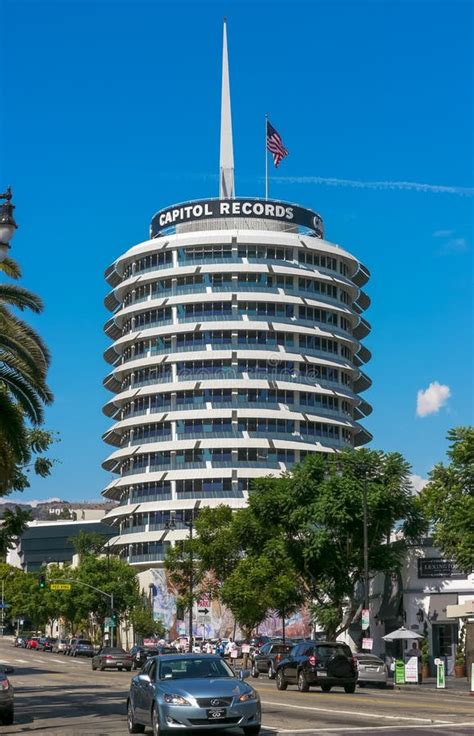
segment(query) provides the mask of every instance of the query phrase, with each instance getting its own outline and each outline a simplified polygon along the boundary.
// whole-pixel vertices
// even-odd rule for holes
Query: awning
[[[433,623],[443,622],[454,619],[450,619],[447,613],[447,606],[457,605],[458,599],[458,594],[430,594],[429,609],[429,620]]]

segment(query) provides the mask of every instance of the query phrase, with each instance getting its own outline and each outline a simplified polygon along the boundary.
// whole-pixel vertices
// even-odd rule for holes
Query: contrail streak
[[[415,182],[395,181],[369,181],[345,179],[330,177],[306,176],[283,176],[279,177],[270,177],[270,180],[275,183],[314,184],[319,184],[338,187],[349,187],[362,189],[385,190],[405,190],[430,193],[451,194],[470,197],[474,196],[474,188],[445,185],[438,185]]]

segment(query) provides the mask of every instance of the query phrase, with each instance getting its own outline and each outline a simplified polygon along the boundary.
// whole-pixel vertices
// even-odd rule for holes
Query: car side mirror
[[[151,679],[149,675],[144,673],[138,675],[138,679],[142,682],[149,683],[151,683]]]
[[[246,679],[246,678],[250,677],[251,673],[252,672],[248,669],[241,669],[239,672],[239,679],[242,680]]]
[[[14,669],[12,666],[6,665],[0,669],[0,673],[2,671],[7,675],[12,674],[14,673]]]

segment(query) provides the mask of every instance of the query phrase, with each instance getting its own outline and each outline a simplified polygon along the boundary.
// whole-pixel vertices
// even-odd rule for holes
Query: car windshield
[[[126,653],[124,649],[120,648],[103,648],[101,653],[103,654],[118,655],[125,655]]]
[[[290,651],[292,647],[293,646],[289,645],[277,644],[278,645],[273,645],[272,649],[272,653],[286,653]]]
[[[78,640],[77,645],[84,645],[91,646],[91,642],[90,640],[82,639],[80,640]]]
[[[166,661],[161,664],[159,676],[160,680],[181,679],[220,678],[235,677],[234,673],[226,663],[220,658],[187,658],[182,656],[175,659]]]

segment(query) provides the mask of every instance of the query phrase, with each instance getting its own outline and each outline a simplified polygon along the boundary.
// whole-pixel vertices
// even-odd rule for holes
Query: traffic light
[[[111,618],[111,625],[114,627],[116,627],[117,623],[117,619],[116,614],[112,614],[110,618]]]
[[[41,574],[39,577],[39,582],[38,580],[39,588],[40,589],[45,589],[46,587],[46,582],[45,575]]]

